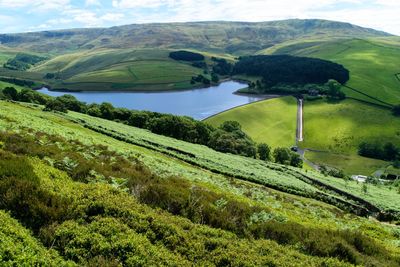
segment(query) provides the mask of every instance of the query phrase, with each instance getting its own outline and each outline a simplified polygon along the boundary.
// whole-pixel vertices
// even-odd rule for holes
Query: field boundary
[[[343,85],[344,87],[349,89],[360,94],[365,96],[378,102],[386,106],[387,107],[388,107],[392,108],[393,106],[393,105],[383,101],[379,99],[369,95],[359,90],[349,86],[345,85]],[[363,100],[365,101],[363,102],[369,102],[367,101]],[[370,103],[373,104],[375,103]],[[376,102],[375,104],[377,104]]]

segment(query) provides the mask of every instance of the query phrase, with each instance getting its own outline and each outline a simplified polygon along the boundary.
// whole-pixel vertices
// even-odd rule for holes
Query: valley
[[[387,33],[337,21],[288,19],[268,22],[205,22],[136,24],[106,28],[72,29],[0,35],[0,265],[13,266],[330,266],[400,266],[400,135],[400,38]]]

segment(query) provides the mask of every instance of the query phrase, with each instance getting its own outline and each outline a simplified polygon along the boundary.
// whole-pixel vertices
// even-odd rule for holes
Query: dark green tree
[[[105,102],[100,105],[100,107],[101,117],[107,119],[112,120],[113,118],[113,114],[114,108],[112,104],[110,103]]]
[[[66,113],[68,110],[64,102],[60,101],[60,100],[56,98],[51,100],[45,105],[44,111],[56,111]]]
[[[19,100],[17,99],[18,91],[13,87],[7,87],[3,89],[3,93],[6,98],[13,100]]]
[[[301,168],[303,165],[303,161],[300,156],[299,154],[293,152],[289,153],[291,154],[290,165],[292,166]]]
[[[291,159],[291,154],[289,149],[287,148],[277,147],[279,148],[274,149],[273,155],[276,163],[287,165],[290,165]]]
[[[267,144],[263,143],[259,143],[257,147],[257,151],[260,159],[263,160],[269,161],[271,156],[271,151],[270,147]]]
[[[393,115],[398,116],[400,116],[400,104],[398,105],[393,106],[392,111]]]
[[[218,83],[219,81],[219,76],[215,73],[213,72],[211,75],[211,81],[214,83]]]
[[[398,157],[399,151],[399,150],[394,144],[389,142],[390,143],[386,143],[383,148],[384,157],[385,159],[391,161],[389,160],[394,160]]]
[[[327,93],[328,97],[332,99],[337,99],[341,100],[345,98],[345,95],[341,90],[342,87],[340,83],[334,80],[330,80],[326,83],[327,89],[328,87]]]

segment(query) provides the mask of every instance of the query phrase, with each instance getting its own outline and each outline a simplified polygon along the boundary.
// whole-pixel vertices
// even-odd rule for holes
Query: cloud
[[[248,21],[264,21],[297,18],[317,18],[344,21],[362,26],[371,27],[390,32],[400,34],[400,22],[398,18],[400,13],[400,0],[277,0],[154,0],[87,0],[83,1],[71,0],[0,0],[0,15],[3,7],[13,9],[13,14],[29,21],[29,16],[36,16],[36,20],[32,20],[27,27],[20,26],[21,30],[31,27],[51,28],[109,26],[114,26],[118,24],[153,22],[178,22],[215,20]]]
[[[85,2],[85,6],[100,6],[102,5],[99,0],[86,0]]]
[[[29,8],[31,12],[36,11],[46,11],[50,10],[59,9],[59,10],[70,4],[70,0],[0,0],[0,7],[13,8]]]
[[[106,14],[100,17],[100,19],[104,21],[115,22],[119,21],[125,17],[125,15],[121,13],[106,13]]]
[[[116,8],[124,9],[128,8],[154,8],[159,7],[165,5],[171,4],[174,2],[178,2],[180,1],[166,0],[118,0],[113,0],[112,2],[112,6]]]

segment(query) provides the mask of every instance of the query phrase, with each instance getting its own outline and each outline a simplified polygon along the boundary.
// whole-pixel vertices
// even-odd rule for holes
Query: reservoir
[[[111,92],[97,91],[67,92],[51,91],[46,88],[43,88],[37,91],[53,96],[60,96],[66,94],[70,94],[74,96],[79,100],[88,103],[96,103],[109,102],[115,107],[126,108],[136,110],[145,110],[178,115],[184,115],[192,117],[196,119],[201,120],[215,114],[231,108],[264,99],[265,96],[253,96],[233,94],[239,89],[247,87],[247,84],[234,81],[227,81],[215,86],[190,90],[174,91],[144,92]]]

